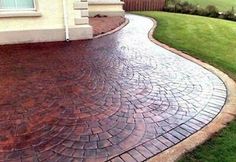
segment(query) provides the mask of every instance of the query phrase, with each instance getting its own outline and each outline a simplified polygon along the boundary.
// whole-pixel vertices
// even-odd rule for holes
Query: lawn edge
[[[236,115],[236,84],[233,79],[232,80],[229,76],[218,69],[206,63],[187,54],[181,51],[171,47],[165,44],[160,42],[153,37],[154,32],[157,26],[157,21],[154,19],[150,17],[144,16],[146,17],[153,21],[154,24],[151,30],[149,31],[148,36],[151,41],[157,45],[176,54],[197,64],[201,66],[218,76],[224,83],[227,89],[228,96],[226,102],[221,111],[212,122],[211,122],[203,128],[183,141],[164,151],[155,156],[148,160],[150,162],[154,162],[158,161],[163,162],[171,162],[179,160],[184,154],[191,151],[198,146],[202,144],[209,139],[216,133],[223,129],[229,122],[235,119]]]

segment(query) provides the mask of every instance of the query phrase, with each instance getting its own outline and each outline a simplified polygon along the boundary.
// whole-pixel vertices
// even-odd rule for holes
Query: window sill
[[[21,17],[37,17],[42,16],[40,12],[36,11],[0,11],[0,18],[6,18]]]

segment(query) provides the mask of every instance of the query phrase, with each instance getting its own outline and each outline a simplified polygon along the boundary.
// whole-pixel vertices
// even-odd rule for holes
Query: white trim
[[[33,2],[34,8],[29,9],[31,8],[25,9],[24,8],[18,9],[0,9],[0,18],[4,18],[19,17],[37,17],[42,16],[42,15],[39,10],[38,1],[39,0],[33,0]]]
[[[122,2],[105,2],[103,1],[99,2],[95,2],[91,1],[93,2],[89,1],[88,4],[91,5],[122,5],[125,3],[121,1]]]
[[[17,8],[17,1],[15,0],[15,2],[16,8],[8,9],[1,9],[0,7],[0,12],[13,11],[17,11],[15,12],[22,11],[37,11],[37,7],[36,3],[37,5],[36,0],[32,0],[33,2],[33,8]]]

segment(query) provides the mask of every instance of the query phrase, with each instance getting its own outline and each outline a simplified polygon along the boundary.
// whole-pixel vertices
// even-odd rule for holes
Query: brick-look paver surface
[[[200,129],[211,121],[220,111],[225,102],[227,92],[223,82],[215,75],[201,67],[150,42],[147,35],[153,24],[151,20],[143,17],[128,15],[130,22],[125,28],[113,34],[99,39],[84,41],[33,44],[4,46],[0,46],[0,161],[53,161],[118,161],[143,161],[178,143]]]
[[[93,35],[95,36],[106,33],[115,29],[125,22],[125,18],[124,18],[120,16],[116,16],[112,17],[95,17],[89,18],[89,22],[90,24],[93,28]]]

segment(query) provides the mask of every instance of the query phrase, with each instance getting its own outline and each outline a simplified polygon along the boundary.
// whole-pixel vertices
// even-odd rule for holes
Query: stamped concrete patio
[[[111,35],[88,41],[80,41],[68,43],[63,42],[5,46],[0,46],[0,161],[53,161],[117,161],[144,161],[180,142],[196,132],[209,123],[221,110],[226,100],[227,92],[223,82],[215,75],[198,65],[156,45],[149,40],[148,33],[153,25],[152,21],[141,16],[127,15],[130,23],[121,30]]]

